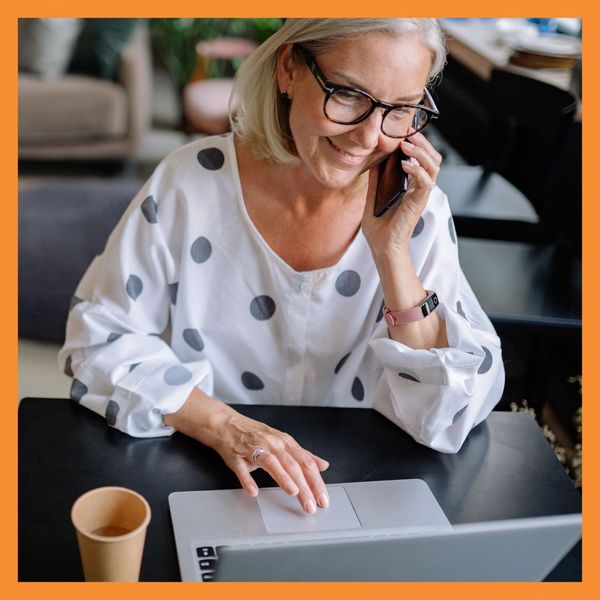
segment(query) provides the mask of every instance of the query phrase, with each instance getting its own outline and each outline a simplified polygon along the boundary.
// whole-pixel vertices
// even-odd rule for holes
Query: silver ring
[[[437,185],[436,181],[435,183],[434,181],[431,185],[431,189],[434,189]]]
[[[258,459],[261,455],[266,453],[267,451],[266,449],[262,448],[258,448],[253,451],[253,452],[251,456],[251,460],[254,465],[259,466],[260,466],[258,463]]]

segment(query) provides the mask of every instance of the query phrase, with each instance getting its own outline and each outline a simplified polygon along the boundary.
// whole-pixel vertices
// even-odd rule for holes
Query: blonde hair
[[[252,54],[239,69],[230,101],[230,118],[233,131],[252,146],[257,156],[286,164],[294,164],[299,160],[291,149],[291,137],[288,130],[288,107],[279,92],[276,74],[276,67],[279,48],[285,44],[301,44],[314,54],[326,51],[340,39],[375,32],[398,36],[414,33],[431,52],[432,60],[428,81],[434,80],[443,68],[446,58],[446,51],[443,34],[436,19],[385,19],[342,18],[338,19],[287,19],[284,25],[258,48]]]

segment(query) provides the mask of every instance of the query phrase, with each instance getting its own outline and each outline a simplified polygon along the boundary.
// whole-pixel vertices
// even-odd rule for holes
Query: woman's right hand
[[[296,496],[305,512],[314,514],[317,506],[325,508],[329,505],[329,497],[320,472],[328,468],[328,462],[303,448],[288,434],[239,413],[226,404],[207,395],[196,387],[178,412],[164,416],[164,423],[216,450],[230,469],[234,471],[244,489],[252,496],[258,495],[258,488],[250,473],[258,467],[263,468],[288,495]],[[256,458],[256,465],[252,461],[252,454],[259,449],[266,450]]]

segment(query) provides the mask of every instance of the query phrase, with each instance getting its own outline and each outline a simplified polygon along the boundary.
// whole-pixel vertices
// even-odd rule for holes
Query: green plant
[[[534,417],[558,459],[573,482],[578,489],[582,489],[582,407],[578,408],[573,418],[577,434],[577,441],[570,447],[564,447],[557,442],[557,437],[553,430],[546,424],[541,424],[534,409],[528,406],[527,400],[523,400],[520,407],[513,401],[510,406],[512,412],[524,412]],[[582,384],[582,377],[580,375],[568,378],[568,383],[577,383],[579,386],[579,394],[581,394]]]

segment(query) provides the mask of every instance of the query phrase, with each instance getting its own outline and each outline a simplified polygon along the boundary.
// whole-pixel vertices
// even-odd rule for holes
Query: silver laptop
[[[169,500],[182,581],[384,581],[518,581],[543,579],[581,536],[581,515],[573,515],[451,526],[426,483],[417,479],[329,485],[330,507],[309,516],[302,511],[296,498],[287,496],[278,488],[261,488],[258,498],[252,498],[242,490],[227,490],[172,493]]]

